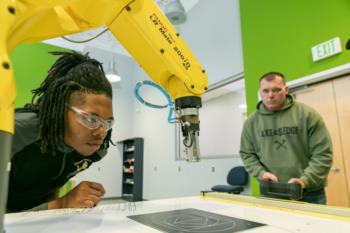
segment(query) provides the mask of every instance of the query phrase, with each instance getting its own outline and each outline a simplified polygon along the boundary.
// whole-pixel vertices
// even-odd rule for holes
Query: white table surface
[[[326,218],[315,215],[305,214],[295,211],[280,210],[276,208],[267,208],[241,203],[223,202],[221,201],[204,199],[199,196],[197,197],[191,197],[140,202],[133,204],[127,203],[104,205],[100,205],[92,209],[67,209],[9,214],[5,214],[5,227],[6,233],[27,233],[31,232],[40,233],[67,233],[71,232],[80,233],[86,232],[93,233],[140,232],[151,233],[160,231],[139,223],[128,218],[129,215],[134,215],[181,209],[192,208],[227,216],[238,218],[261,223],[267,224],[267,226],[258,227],[243,232],[257,233],[350,233],[350,218]]]

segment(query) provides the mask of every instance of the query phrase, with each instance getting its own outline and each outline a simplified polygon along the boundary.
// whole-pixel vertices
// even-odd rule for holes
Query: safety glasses
[[[85,127],[91,130],[97,129],[97,128],[101,127],[106,131],[110,130],[112,127],[114,123],[114,121],[113,119],[105,120],[100,117],[84,111],[76,107],[66,104],[66,105],[68,108],[69,109],[76,113],[75,115],[78,122]]]

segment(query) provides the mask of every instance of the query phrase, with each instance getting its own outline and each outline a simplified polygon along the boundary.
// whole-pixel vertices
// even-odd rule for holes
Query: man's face
[[[266,79],[261,80],[260,85],[260,96],[266,109],[272,112],[276,111],[282,108],[284,104],[286,99],[286,95],[288,94],[288,87],[287,87],[283,84],[283,80],[280,76],[276,76],[275,79],[270,81]]]
[[[65,120],[65,129],[64,142],[82,155],[89,156],[98,150],[103,142],[108,129],[104,128],[109,124],[102,124],[108,122],[109,122],[113,119],[112,104],[112,100],[104,94],[85,94],[85,100],[83,104],[74,104],[74,100],[66,109]]]

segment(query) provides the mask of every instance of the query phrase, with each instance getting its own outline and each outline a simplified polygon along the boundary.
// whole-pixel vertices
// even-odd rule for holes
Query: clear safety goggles
[[[112,119],[105,120],[100,117],[84,111],[76,107],[68,105],[66,105],[69,109],[76,113],[76,115],[75,113],[76,119],[80,124],[89,129],[92,130],[96,129],[100,127],[103,127],[104,130],[107,131],[111,129],[114,123],[114,120]]]

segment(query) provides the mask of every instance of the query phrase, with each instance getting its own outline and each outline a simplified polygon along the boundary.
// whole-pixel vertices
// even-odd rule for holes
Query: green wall
[[[345,50],[345,45],[350,36],[350,0],[283,0],[240,0],[241,27],[242,35],[244,67],[246,90],[246,95],[249,114],[255,111],[255,107],[258,100],[258,80],[262,74],[271,71],[277,71],[283,73],[288,81],[292,80],[338,66],[350,62],[350,51]],[[342,47],[344,51],[340,54],[317,62],[312,62],[311,47],[335,37],[340,37]],[[258,194],[258,187],[257,182],[253,182],[252,186],[254,195]]]
[[[31,102],[32,95],[30,90],[37,88],[46,76],[49,69],[57,57],[52,55],[48,54],[49,51],[60,51],[64,49],[46,44],[42,43],[35,43],[31,44],[23,44],[15,48],[11,55],[11,59],[14,70],[16,81],[17,94],[15,103],[15,107],[22,107],[26,103]]]

